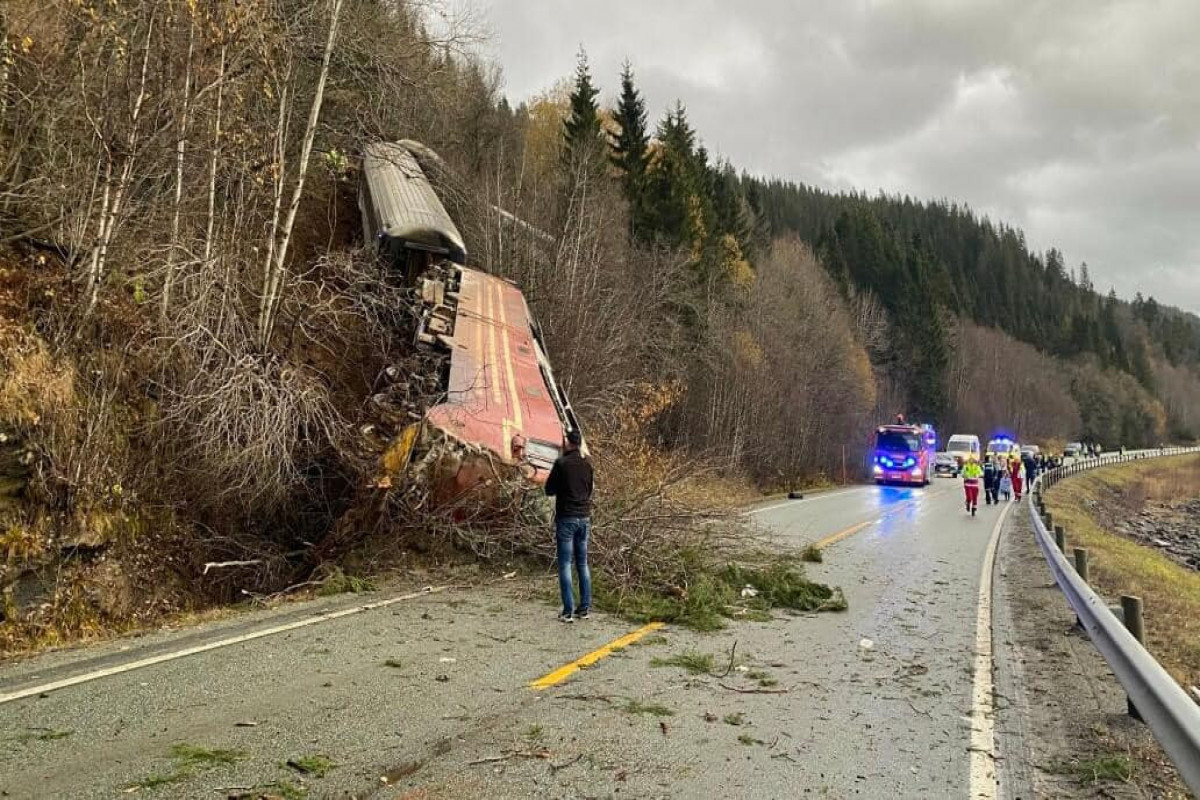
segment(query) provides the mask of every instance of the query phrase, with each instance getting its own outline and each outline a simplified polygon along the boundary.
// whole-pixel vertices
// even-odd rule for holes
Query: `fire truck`
[[[872,469],[874,479],[877,484],[900,484],[926,486],[933,480],[937,441],[936,432],[930,424],[899,424],[879,426],[876,430],[873,452]]]

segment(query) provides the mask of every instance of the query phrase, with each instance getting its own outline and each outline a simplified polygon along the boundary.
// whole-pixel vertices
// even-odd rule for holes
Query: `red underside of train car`
[[[559,414],[540,371],[524,296],[515,286],[496,277],[470,269],[462,269],[453,339],[446,401],[430,409],[427,421],[459,442],[484,448],[507,465],[518,465],[526,460],[514,451],[514,443],[548,454],[543,464],[535,461],[532,481],[544,483],[554,456],[561,446],[564,433]],[[471,484],[473,476],[461,475],[457,483]]]

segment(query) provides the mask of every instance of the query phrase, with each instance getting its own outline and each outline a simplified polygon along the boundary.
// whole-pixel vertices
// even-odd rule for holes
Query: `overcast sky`
[[[1023,229],[1033,249],[1061,248],[1070,267],[1087,261],[1098,289],[1131,297],[1136,290],[1200,313],[1200,0],[840,0],[719,2],[708,0],[477,0],[492,36],[486,48],[502,67],[509,100],[524,100],[573,72],[577,50],[584,46],[606,103],[614,99],[621,61],[630,59],[654,121],[678,98],[711,152],[726,156],[739,168],[831,188],[907,193],[920,198],[952,198]]]

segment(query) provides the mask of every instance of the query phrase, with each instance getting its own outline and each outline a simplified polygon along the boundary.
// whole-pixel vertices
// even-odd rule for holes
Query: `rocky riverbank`
[[[1156,549],[1182,565],[1200,572],[1200,496],[1185,501],[1170,503],[1146,503],[1142,510],[1133,514],[1116,514],[1113,519],[1113,530],[1120,535]]]

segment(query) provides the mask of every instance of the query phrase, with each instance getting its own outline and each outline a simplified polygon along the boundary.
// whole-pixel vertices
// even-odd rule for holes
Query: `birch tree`
[[[323,53],[321,66],[303,137],[294,186],[286,217],[276,235],[273,225],[271,246],[268,250],[268,260],[264,273],[258,320],[258,347],[264,351],[269,343],[280,301],[280,292],[295,220],[303,197],[309,161],[320,117],[332,54],[335,46],[339,19],[344,0],[330,0],[328,33]],[[284,167],[281,162],[278,167],[282,176]],[[286,98],[281,98],[281,104],[286,103]]]
[[[190,112],[193,61],[197,23],[194,10],[189,7],[189,22],[188,47],[185,63],[185,74],[180,111],[177,126],[174,208],[161,299],[160,313],[162,318],[166,319],[168,313],[176,263],[180,246],[180,232],[185,159]]]
[[[107,108],[100,112],[106,115],[102,119],[90,118],[102,151],[103,170],[102,193],[95,239],[90,252],[87,279],[85,316],[89,316],[94,310],[99,298],[99,291],[106,273],[107,257],[114,232],[120,221],[126,196],[136,166],[141,133],[142,114],[147,94],[147,77],[156,18],[153,8],[148,16],[144,43],[129,116],[127,133],[120,150],[106,133],[102,120],[107,120]]]

